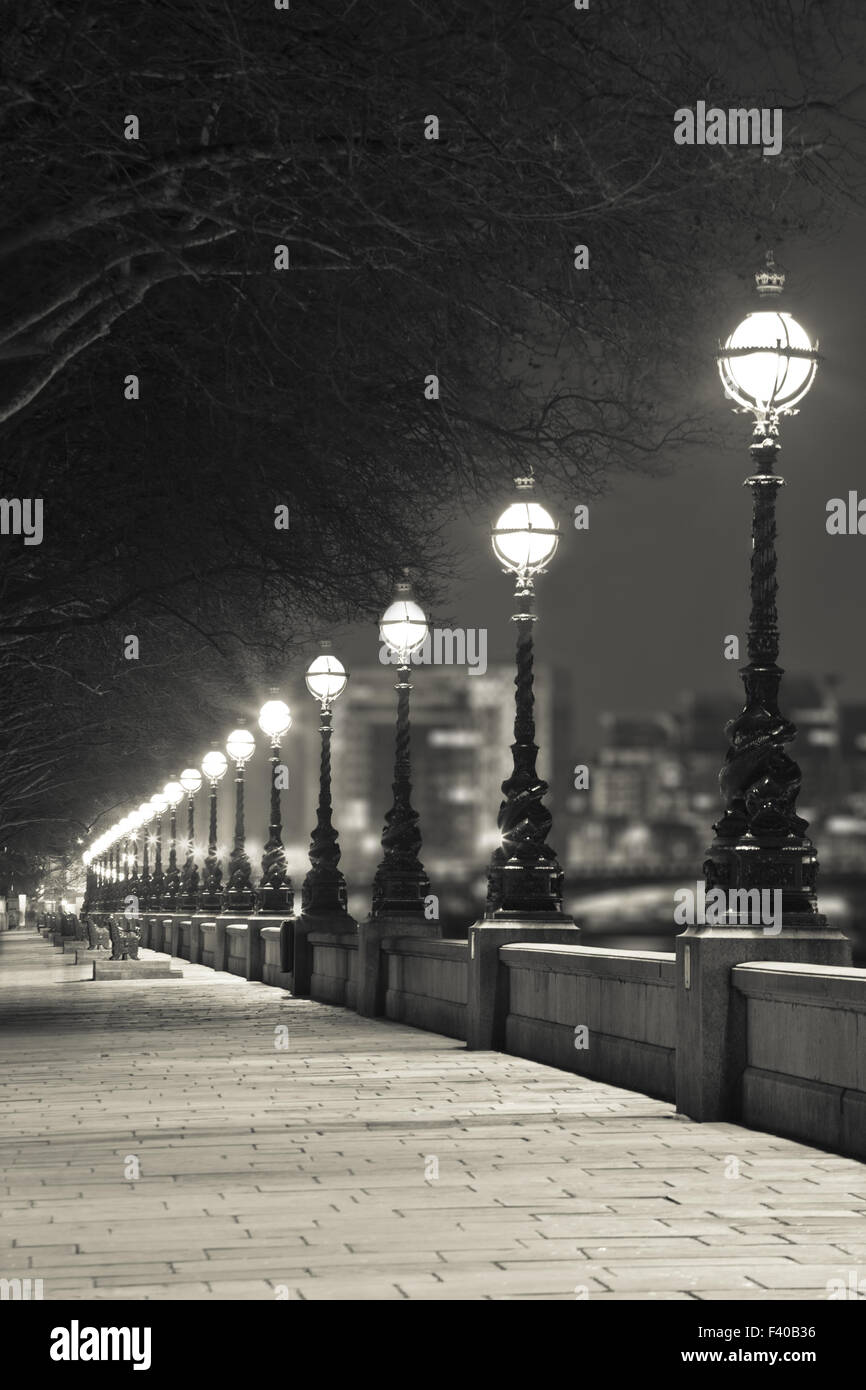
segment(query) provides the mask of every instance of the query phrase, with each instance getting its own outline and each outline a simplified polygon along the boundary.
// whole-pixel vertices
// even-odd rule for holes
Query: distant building
[[[624,869],[638,861],[650,867],[693,857],[698,866],[723,808],[718,777],[729,745],[725,728],[743,709],[725,695],[683,692],[673,713],[605,714],[602,718],[602,740],[590,768],[591,795],[582,808],[571,798],[568,861],[579,871]],[[801,768],[804,783],[798,808],[811,823],[823,863],[849,865],[866,850],[866,704],[839,704],[836,694],[837,680],[829,676],[820,681],[787,674],[782,687],[781,708],[797,727],[798,735],[788,749]]]
[[[668,809],[669,792],[679,783],[679,768],[673,753],[675,732],[672,717],[664,715],[623,716],[609,713],[602,715],[603,743],[591,772],[590,783],[590,803],[592,814],[602,818],[617,818],[646,821]]]

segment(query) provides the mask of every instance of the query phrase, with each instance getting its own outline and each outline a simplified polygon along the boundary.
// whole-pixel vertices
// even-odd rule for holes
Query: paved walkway
[[[42,1278],[45,1299],[708,1299],[827,1298],[827,1280],[866,1277],[866,1165],[726,1124],[698,1125],[677,1116],[669,1104],[499,1053],[470,1053],[458,1042],[389,1022],[362,1020],[350,1011],[293,999],[283,991],[182,962],[184,980],[96,984],[33,933],[0,933],[0,1157],[0,1277]]]

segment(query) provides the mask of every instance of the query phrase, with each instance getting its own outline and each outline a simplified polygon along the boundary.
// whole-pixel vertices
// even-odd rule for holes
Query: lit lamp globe
[[[226,745],[227,752],[238,767],[242,768],[247,761],[251,758],[255,750],[255,741],[250,731],[244,728],[238,728],[230,733]]]
[[[173,809],[177,806],[183,796],[183,788],[180,782],[176,780],[171,780],[166,783],[162,794],[167,804]]]
[[[414,600],[407,598],[401,598],[394,601],[387,609],[381,620],[379,629],[381,641],[404,662],[423,645],[428,633],[428,625],[424,612]]]
[[[264,703],[260,711],[258,719],[259,726],[272,743],[278,743],[281,736],[287,732],[292,724],[292,717],[288,705],[280,699],[271,699]],[[236,731],[241,734],[247,731]],[[252,736],[247,734],[251,741]]]
[[[205,756],[202,763],[202,771],[214,788],[225,774],[228,766],[226,756],[219,750],[215,749],[208,752]]]
[[[305,682],[311,695],[320,701],[323,706],[328,707],[342,694],[346,687],[348,675],[339,659],[329,653],[323,653],[312,660],[305,675]],[[387,612],[382,625],[387,618]]]
[[[151,799],[150,804],[152,808],[154,816],[158,817],[162,815],[168,804],[167,800],[164,795],[157,793]]]
[[[82,855],[82,861],[85,866],[89,866],[93,857],[93,852],[90,850],[85,850]]]
[[[764,418],[791,412],[805,396],[814,381],[819,355],[803,327],[776,302],[783,291],[786,276],[774,263],[772,253],[768,253],[766,268],[755,275],[758,293],[765,306],[747,315],[725,342],[717,358],[721,378],[726,395],[744,409]]]
[[[181,772],[179,780],[182,788],[190,797],[195,795],[201,787],[202,783],[202,776],[198,769],[190,767],[185,769]]]
[[[155,812],[151,802],[143,802],[138,806],[139,825],[145,825],[149,823],[153,820]]]
[[[533,479],[528,477],[515,479],[519,497],[505,509],[492,529],[491,537],[494,552],[506,571],[526,578],[545,571],[556,552],[559,541],[559,527],[550,514],[542,505],[532,499]]]

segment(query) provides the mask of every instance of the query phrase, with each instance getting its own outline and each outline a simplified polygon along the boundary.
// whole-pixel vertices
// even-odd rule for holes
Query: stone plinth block
[[[712,925],[689,927],[676,940],[677,972],[677,1029],[676,1110],[698,1121],[737,1120],[740,1116],[742,1079],[746,1064],[746,1010],[744,996],[733,986],[732,967],[751,961],[851,966],[851,944],[842,933],[819,922],[814,925],[786,924],[777,933],[754,926]]]
[[[387,988],[387,959],[382,948],[385,940],[409,937],[441,938],[441,924],[436,921],[428,921],[415,915],[394,913],[396,914],[367,919],[358,925],[358,953],[357,1012],[363,1017],[379,1017],[385,1015]]]
[[[93,962],[93,980],[120,980],[183,979],[182,971],[171,968],[168,961],[145,961],[137,960],[118,961],[105,960]]]
[[[500,946],[522,943],[530,944],[559,943],[578,945],[581,933],[569,917],[559,915],[543,918],[514,920],[484,919],[469,928],[469,964],[466,1019],[467,1027],[467,1048],[474,1050],[502,1050],[505,1045],[505,1025],[508,1012],[508,969],[499,961]]]
[[[291,938],[287,935],[283,938],[281,967],[283,971],[292,975],[291,993],[296,997],[309,999],[313,959],[309,938],[311,933],[324,933],[335,934],[348,933],[354,935],[358,930],[357,921],[344,912],[335,911],[303,914],[295,919],[291,931]]]

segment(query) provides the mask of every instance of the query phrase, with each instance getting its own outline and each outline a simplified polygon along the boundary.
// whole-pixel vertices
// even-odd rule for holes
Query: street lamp
[[[156,793],[151,799],[151,805],[155,820],[155,855],[154,870],[151,880],[151,896],[149,905],[156,909],[161,908],[165,885],[165,877],[162,867],[162,816],[168,804],[164,796]]]
[[[86,916],[93,905],[95,894],[95,865],[91,867],[93,860],[93,853],[91,849],[85,849],[82,854],[82,861],[85,867],[85,891],[81,913],[82,917]]]
[[[202,888],[199,906],[204,911],[219,911],[222,902],[221,893],[222,867],[217,854],[217,787],[227,769],[227,761],[225,755],[214,745],[202,761],[202,771],[210,785],[209,812],[209,835],[208,854],[204,862]]]
[[[749,662],[740,672],[746,691],[745,709],[727,728],[730,745],[719,780],[725,806],[704,866],[707,890],[780,890],[784,925],[823,925],[816,899],[817,851],[806,834],[808,823],[795,812],[801,778],[800,769],[786,751],[797,730],[778,710],[778,693],[783,670],[778,666],[779,636],[776,600],[776,496],[785,480],[777,473],[779,417],[792,413],[811,387],[817,369],[818,353],[804,329],[779,305],[786,278],[769,253],[755,280],[762,308],[748,315],[721,347],[717,360],[726,395],[755,420],[750,452],[752,471],[743,484],[752,491],[751,610],[747,643]],[[755,919],[749,908],[738,906],[750,900],[737,897],[738,907],[727,913],[729,923],[744,926]]]
[[[546,843],[553,819],[543,800],[549,787],[537,774],[533,686],[534,578],[545,571],[558,549],[559,529],[549,512],[534,499],[534,479],[531,475],[515,478],[516,497],[499,518],[491,532],[493,549],[505,572],[515,575],[515,611],[511,618],[517,625],[513,767],[511,775],[502,785],[503,799],[498,816],[501,844],[494,850],[489,868],[486,917],[503,918],[526,917],[561,920],[563,874],[554,850]]]
[[[345,879],[338,866],[341,856],[337,831],[332,824],[331,763],[332,705],[345,689],[348,675],[341,663],[330,651],[330,642],[321,642],[322,653],[311,661],[305,676],[305,682],[311,695],[319,701],[321,746],[319,792],[316,826],[312,833],[309,855],[311,867],[305,878],[302,889],[302,909],[304,914],[323,913],[345,914],[347,910],[347,892]]]
[[[103,855],[104,871],[104,884],[102,897],[103,901],[103,910],[109,910],[113,883],[113,841],[110,827],[104,832],[103,839],[104,851]]]
[[[109,911],[111,903],[113,854],[111,829],[110,828],[103,833],[101,840],[102,866],[102,873],[101,910]]]
[[[129,875],[128,828],[128,821],[125,816],[117,823],[118,865],[117,905],[123,905]]]
[[[181,878],[181,899],[183,910],[191,912],[195,910],[198,896],[199,882],[198,868],[195,862],[194,825],[194,799],[202,784],[202,777],[198,768],[188,767],[181,772],[179,781],[188,798],[187,813],[187,842],[185,860]]]
[[[130,832],[129,836],[131,872],[128,885],[128,893],[135,898],[136,908],[140,902],[141,890],[141,883],[139,878],[137,853],[138,845],[137,835],[141,822],[141,816],[139,810],[132,810],[127,818],[128,826]]]
[[[92,865],[94,873],[93,892],[90,906],[92,910],[100,911],[101,904],[103,879],[103,848],[102,837],[98,837],[90,846],[92,857]]]
[[[112,880],[112,909],[116,910],[122,894],[123,859],[124,855],[122,833],[122,822],[118,822],[112,829],[112,849],[114,861],[114,866]]]
[[[184,790],[180,782],[174,776],[165,786],[162,793],[170,810],[169,860],[165,883],[164,901],[163,906],[167,909],[175,909],[180,892],[180,875],[177,863],[177,807],[183,796]]]
[[[238,726],[228,737],[226,747],[229,756],[235,764],[236,804],[234,844],[229,858],[229,874],[226,892],[225,910],[236,912],[249,911],[255,905],[251,885],[251,864],[245,848],[244,807],[244,767],[255,751],[255,742],[251,733],[244,726]]]
[[[144,802],[139,805],[137,812],[142,835],[142,869],[140,883],[140,901],[146,906],[150,898],[151,884],[149,869],[149,836],[148,827],[153,820],[155,812],[151,802]]]
[[[373,880],[371,917],[375,919],[385,915],[423,916],[429,881],[419,858],[421,839],[417,813],[411,805],[410,714],[410,657],[423,646],[428,633],[428,624],[422,609],[412,600],[409,581],[405,579],[395,585],[395,598],[384,614],[379,629],[381,641],[396,658],[398,666],[395,764],[392,805],[386,816],[381,841],[384,854]]]
[[[259,714],[259,726],[270,741],[270,772],[269,835],[263,851],[261,878],[256,894],[259,911],[287,916],[292,913],[294,900],[292,885],[287,870],[286,858],[282,838],[280,795],[281,785],[280,740],[293,724],[289,706],[279,698],[271,698],[263,704]],[[271,696],[276,696],[277,691],[271,690]]]

